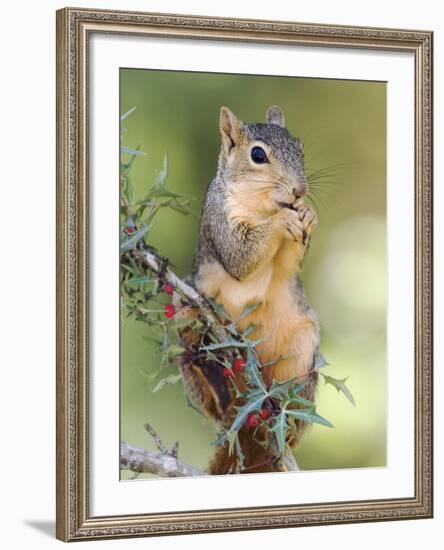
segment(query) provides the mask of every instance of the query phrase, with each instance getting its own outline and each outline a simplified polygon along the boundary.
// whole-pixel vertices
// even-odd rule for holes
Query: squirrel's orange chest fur
[[[201,266],[198,276],[198,287],[202,293],[223,305],[228,314],[235,320],[239,319],[242,312],[248,304],[262,304],[257,309],[238,323],[238,328],[243,331],[250,323],[258,327],[250,337],[264,339],[257,347],[259,359],[262,364],[282,359],[264,369],[264,377],[269,384],[274,379],[281,381],[297,376],[303,377],[309,368],[314,344],[317,337],[315,320],[300,310],[292,286],[303,257],[303,250],[297,242],[284,241],[274,257],[241,282],[230,276],[218,262],[208,262]]]

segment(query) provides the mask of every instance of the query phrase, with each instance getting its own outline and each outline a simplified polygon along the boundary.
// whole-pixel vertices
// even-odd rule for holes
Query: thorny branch
[[[142,250],[135,250],[133,254],[144,262],[147,267],[156,273],[162,275],[166,282],[170,284],[186,298],[192,303],[196,305],[199,309],[202,317],[213,330],[215,336],[222,341],[229,336],[228,332],[216,317],[202,296],[192,287],[186,283],[174,273],[171,269],[167,268],[163,271],[161,263],[155,255],[146,249]]]

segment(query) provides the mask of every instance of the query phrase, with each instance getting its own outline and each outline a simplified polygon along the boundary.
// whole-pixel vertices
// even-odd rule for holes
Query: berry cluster
[[[246,423],[247,427],[252,428],[256,428],[263,421],[267,421],[272,415],[272,411],[268,408],[264,407],[259,411],[250,413],[247,418]],[[242,373],[247,362],[242,358],[237,358],[233,363],[232,368],[225,367],[223,370],[224,377],[229,378],[233,378],[237,374]]]
[[[233,363],[232,368],[224,367],[223,372],[224,377],[229,378],[234,377],[236,373],[237,374],[241,373],[243,370],[246,364],[245,360],[241,358],[237,358]]]
[[[247,427],[252,428],[256,428],[261,422],[262,421],[267,421],[272,415],[272,413],[270,409],[266,408],[262,408],[259,412],[251,412],[247,418],[246,423]]]
[[[174,305],[172,304],[166,304],[164,308],[164,313],[165,315],[168,319],[173,318],[176,313],[176,309]],[[174,288],[172,284],[167,283],[163,285],[162,289],[166,294],[171,296],[174,292]]]

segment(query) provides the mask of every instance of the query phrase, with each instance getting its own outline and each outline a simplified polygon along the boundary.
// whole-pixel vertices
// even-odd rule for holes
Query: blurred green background
[[[302,469],[347,468],[385,466],[386,460],[386,83],[302,78],[120,69],[120,101],[121,115],[136,105],[136,111],[126,119],[122,145],[135,148],[139,142],[146,156],[136,158],[131,172],[136,195],[141,196],[152,183],[165,155],[169,155],[167,188],[195,197],[193,208],[198,216],[207,185],[214,176],[220,145],[218,122],[220,106],[227,105],[242,121],[263,122],[267,106],[278,103],[284,111],[288,129],[305,144],[306,172],[328,168],[330,173],[313,192],[319,222],[303,270],[302,277],[310,302],[318,313],[321,324],[321,351],[330,363],[325,372],[336,378],[349,377],[347,383],[356,400],[356,409],[332,387],[320,380],[316,410],[334,424],[334,430],[316,424],[310,428],[295,455]],[[212,454],[215,431],[211,423],[187,406],[181,385],[167,386],[157,393],[152,392],[154,381],[150,376],[158,370],[159,357],[141,337],[150,331],[145,324],[121,318],[121,438],[129,443],[155,450],[153,442],[142,426],[149,421],[169,447],[179,439],[179,457],[194,466],[204,468]],[[183,277],[190,272],[198,234],[198,217],[186,217],[168,208],[157,214],[150,241],[172,261],[178,274]],[[127,472],[122,472],[122,480],[132,476]]]

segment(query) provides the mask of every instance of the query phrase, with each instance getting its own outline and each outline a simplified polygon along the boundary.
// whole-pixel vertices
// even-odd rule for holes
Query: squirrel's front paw
[[[279,213],[279,219],[286,238],[293,240],[297,242],[303,242],[304,238],[304,234],[305,230],[302,222],[297,211],[287,208],[283,208]]]
[[[303,227],[304,241],[311,235],[313,231],[317,226],[318,220],[316,213],[311,207],[304,204],[300,204],[296,209],[296,211]]]

